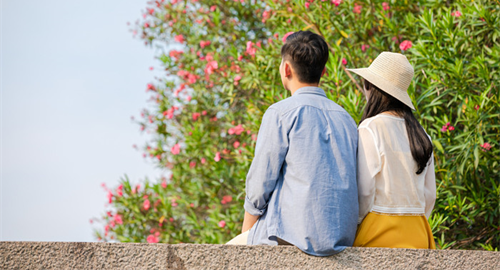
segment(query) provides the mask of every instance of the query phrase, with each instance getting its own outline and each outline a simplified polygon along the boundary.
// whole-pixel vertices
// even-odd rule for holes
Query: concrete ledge
[[[60,242],[0,242],[0,269],[340,269],[500,269],[500,252],[452,250],[425,250],[403,249],[365,248],[349,248],[339,254],[328,257],[314,257],[305,254],[295,247],[283,246],[276,247],[264,246],[236,246],[185,244],[173,245],[163,244],[121,243],[82,243]]]

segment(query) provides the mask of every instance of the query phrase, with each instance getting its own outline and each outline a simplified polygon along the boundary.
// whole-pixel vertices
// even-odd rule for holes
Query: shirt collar
[[[294,96],[304,94],[311,94],[318,95],[322,96],[327,97],[323,89],[322,89],[318,87],[311,86],[308,86],[304,87],[297,89],[293,95]]]

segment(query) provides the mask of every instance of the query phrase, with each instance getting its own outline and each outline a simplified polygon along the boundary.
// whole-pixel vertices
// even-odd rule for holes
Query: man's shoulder
[[[297,107],[300,106],[300,103],[296,101],[298,100],[292,97],[288,97],[288,98],[282,100],[271,105],[268,109],[272,109],[280,113],[283,113],[289,110]]]
[[[273,104],[268,108],[277,111],[281,115],[288,113],[295,110],[300,110],[301,108],[308,107],[314,108],[319,110],[328,111],[332,113],[349,114],[342,107],[333,101],[325,97],[319,99],[310,99],[306,97],[298,98],[292,96]]]

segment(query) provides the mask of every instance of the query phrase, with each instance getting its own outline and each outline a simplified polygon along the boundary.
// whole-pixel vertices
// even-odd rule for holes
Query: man
[[[309,31],[299,31],[288,36],[281,50],[282,61],[279,70],[284,88],[291,92],[292,96],[269,107],[263,116],[255,151],[255,156],[246,179],[245,213],[242,236],[247,236],[247,244],[252,245],[264,244],[271,245],[291,244],[312,255],[325,256],[335,254],[352,245],[355,237],[358,213],[356,173],[357,129],[355,122],[345,110],[326,97],[325,93],[318,85],[321,77],[326,71],[325,67],[329,54],[328,46],[322,37]]]

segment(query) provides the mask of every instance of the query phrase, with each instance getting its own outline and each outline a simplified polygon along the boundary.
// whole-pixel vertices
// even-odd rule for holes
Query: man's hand
[[[254,216],[250,214],[246,211],[245,212],[244,219],[242,229],[242,233],[243,233],[251,229],[256,222],[257,222],[260,217],[261,216]]]

